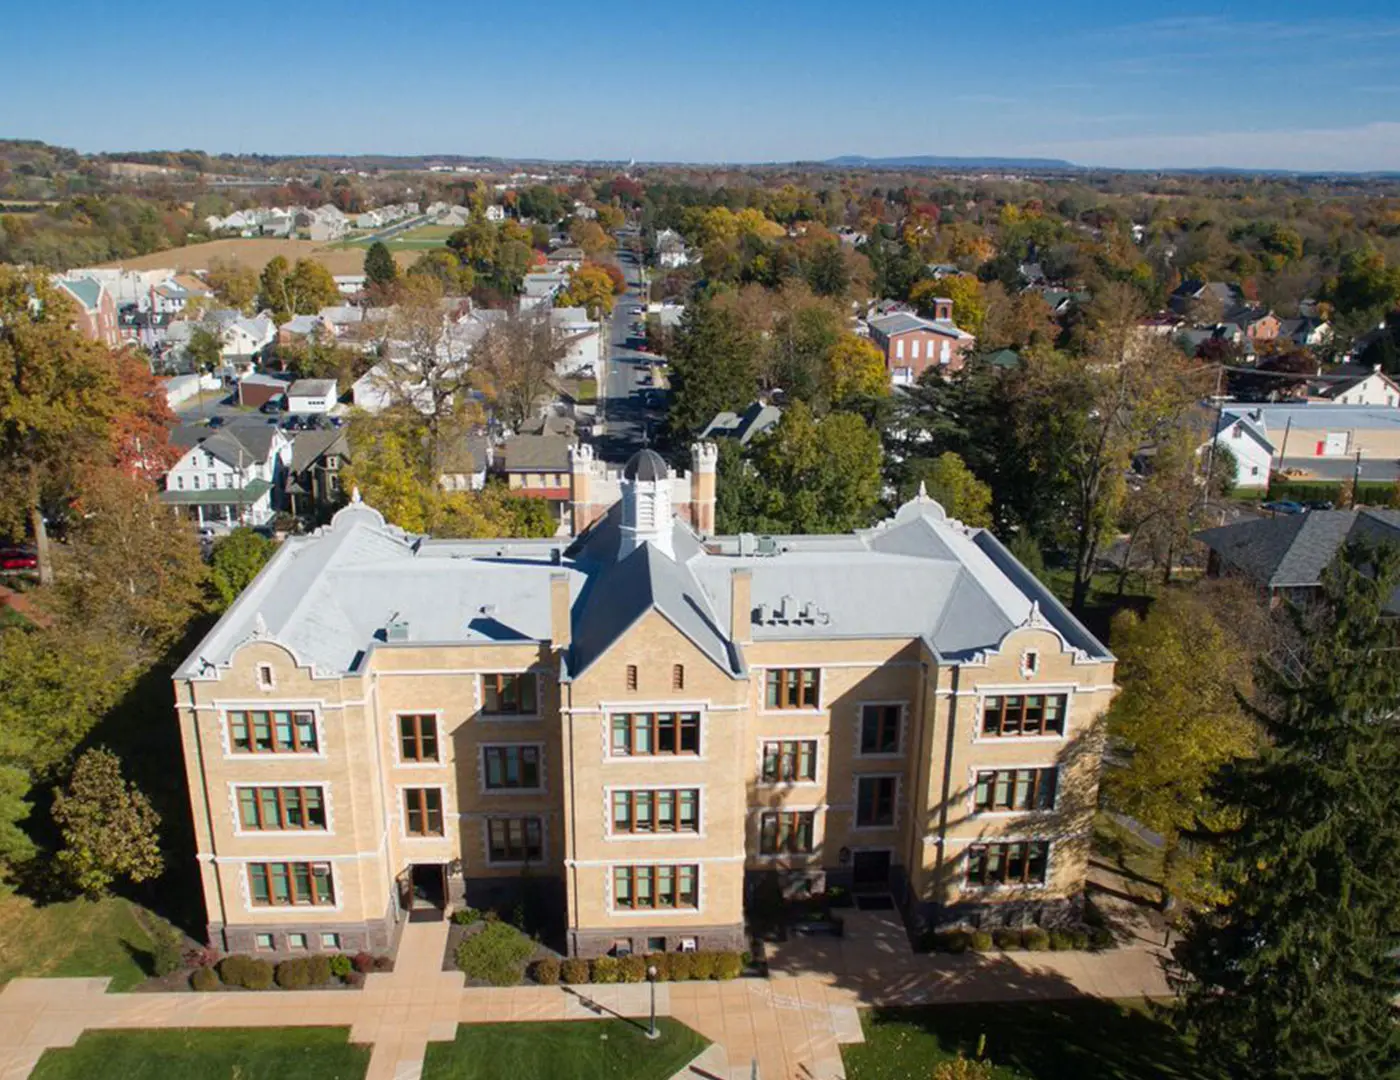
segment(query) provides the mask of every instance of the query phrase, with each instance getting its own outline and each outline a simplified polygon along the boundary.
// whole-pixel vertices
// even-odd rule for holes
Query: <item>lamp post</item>
[[[654,1040],[660,1036],[656,1023],[656,981],[659,969],[654,965],[648,965],[647,974],[650,985],[650,1022],[647,1037]]]

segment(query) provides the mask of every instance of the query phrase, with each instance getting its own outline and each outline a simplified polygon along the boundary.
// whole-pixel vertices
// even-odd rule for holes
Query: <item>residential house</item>
[[[894,385],[907,385],[917,382],[925,371],[933,367],[948,374],[960,370],[975,343],[975,337],[956,326],[952,319],[952,301],[944,298],[934,299],[934,319],[928,319],[909,313],[899,312],[871,320],[869,324],[872,341],[884,352],[887,371]]]
[[[1261,420],[1254,410],[1239,412],[1222,412],[1217,421],[1213,442],[1229,451],[1236,464],[1236,488],[1253,491],[1266,489],[1269,483],[1276,447],[1261,426]]]
[[[551,309],[548,316],[558,344],[565,351],[555,365],[555,372],[561,376],[576,374],[589,369],[596,373],[601,370],[604,346],[600,323],[588,318],[586,309],[573,307]]]
[[[505,210],[501,205],[492,203],[485,208],[485,217],[487,221],[494,223],[500,223],[504,221],[506,217]]]
[[[916,927],[1072,919],[1085,884],[1102,751],[1101,717],[1114,696],[1114,657],[986,530],[952,521],[938,503],[920,495],[878,526],[839,536],[713,536],[714,471],[696,473],[688,517],[671,500],[673,475],[658,454],[643,450],[623,467],[620,499],[568,546],[558,540],[436,540],[406,534],[356,498],[320,531],[290,538],[173,675],[208,940],[223,951],[270,956],[387,950],[400,923],[464,905],[501,908],[531,898],[562,930],[550,943],[575,956],[747,947],[746,905],[767,884],[792,893],[835,887],[890,896]]]
[[[291,443],[277,426],[270,425],[230,426],[209,434],[201,434],[167,473],[160,500],[174,507],[179,515],[194,519],[198,524],[230,528],[240,525],[256,527],[269,525],[275,513],[273,493],[280,485],[291,456]]]
[[[332,339],[335,335],[335,328],[317,315],[295,315],[277,328],[276,344],[280,347],[294,346],[305,342],[318,333]]]
[[[1380,365],[1375,365],[1371,370],[1363,373],[1316,377],[1306,384],[1307,399],[1313,403],[1400,408],[1400,386],[1382,371]]]
[[[260,409],[270,401],[280,398],[284,398],[290,385],[290,378],[267,374],[251,373],[237,381],[237,391],[238,403],[244,407]]]
[[[1232,285],[1222,282],[1206,282],[1194,279],[1189,279],[1180,283],[1170,296],[1168,303],[1171,310],[1182,316],[1188,316],[1194,314],[1200,304],[1218,305],[1221,313],[1234,309],[1240,305],[1239,295]]]
[[[292,383],[287,391],[287,412],[294,414],[325,414],[331,412],[338,402],[338,387],[335,379],[312,379],[302,378]]]
[[[367,283],[367,277],[363,274],[344,274],[332,276],[336,285],[341,294],[348,297],[355,297],[363,292]]]
[[[481,490],[487,482],[488,474],[494,463],[494,446],[487,435],[478,433],[462,438],[454,445],[448,446],[442,454],[442,470],[439,475],[439,483],[443,490],[451,492]]]
[[[56,276],[52,283],[72,300],[75,314],[73,327],[87,337],[109,348],[118,348],[122,342],[122,335],[119,327],[117,307],[113,297],[102,282],[90,277]]]
[[[532,299],[550,301],[568,286],[568,273],[562,268],[552,268],[546,271],[540,271],[525,274],[522,281],[522,297]]]
[[[582,220],[596,220],[598,215],[596,209],[579,200],[575,200],[573,206],[572,212],[573,216]]]
[[[1280,320],[1277,336],[1302,347],[1319,348],[1326,346],[1331,341],[1332,331],[1329,321],[1316,317],[1298,317],[1300,318]]]
[[[1348,510],[1318,510],[1243,521],[1195,533],[1195,538],[1210,549],[1207,571],[1211,576],[1231,575],[1245,578],[1266,592],[1272,603],[1282,599],[1304,603],[1321,590],[1323,576],[1349,542],[1360,541],[1372,544],[1400,545],[1400,512],[1391,509],[1365,508]],[[1400,592],[1386,605],[1390,614],[1400,614]]]
[[[758,401],[748,406],[741,414],[725,411],[718,413],[709,423],[699,437],[703,440],[712,441],[722,438],[734,438],[741,446],[746,446],[755,438],[775,428],[781,420],[782,410],[777,406]]]
[[[566,245],[554,249],[547,254],[546,261],[551,269],[567,270],[580,268],[584,263],[586,256],[581,248],[571,245]]]
[[[290,462],[283,486],[291,513],[300,516],[313,516],[343,501],[344,494],[340,477],[341,470],[352,459],[346,428],[333,428],[328,430],[313,430],[293,433]]]
[[[692,261],[683,238],[675,230],[663,229],[656,234],[655,247],[657,265],[664,269],[677,269],[685,266]]]
[[[495,467],[504,473],[511,494],[522,497],[543,499],[548,502],[553,517],[567,533],[568,523],[567,511],[572,500],[570,449],[578,443],[574,434],[540,433],[521,433],[507,440],[495,454]]]

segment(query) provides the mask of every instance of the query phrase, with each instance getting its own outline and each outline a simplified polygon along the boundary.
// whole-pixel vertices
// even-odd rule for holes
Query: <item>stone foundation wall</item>
[[[382,919],[350,923],[328,921],[324,922],[270,923],[227,927],[212,922],[208,927],[208,941],[225,952],[282,957],[321,952],[338,952],[352,954],[362,951],[377,954],[389,953],[393,949],[396,927],[393,918],[387,915]],[[306,945],[293,944],[292,935],[304,935]],[[259,941],[260,935],[271,935],[271,948]],[[338,941],[330,942],[322,939],[327,934],[337,935]]]
[[[694,939],[697,950],[744,951],[749,947],[744,926],[740,924],[709,926],[638,926],[612,930],[570,930],[568,936],[568,951],[571,956],[592,957],[608,954],[618,941],[629,940],[632,953],[643,954],[655,951],[681,951],[682,941]],[[650,942],[654,938],[663,940],[665,948],[655,949]]]

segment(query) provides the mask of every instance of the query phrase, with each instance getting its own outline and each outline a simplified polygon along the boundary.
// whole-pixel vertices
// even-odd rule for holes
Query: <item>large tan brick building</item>
[[[175,675],[211,941],[235,951],[383,947],[408,910],[516,902],[524,894],[552,914],[571,953],[743,946],[745,899],[767,874],[794,890],[836,883],[892,893],[911,916],[934,922],[1061,913],[1081,891],[1101,753],[1097,722],[1113,694],[1113,658],[989,533],[949,520],[938,503],[920,496],[875,528],[837,536],[709,536],[671,512],[672,477],[659,456],[644,450],[623,470],[620,501],[572,541],[440,541],[408,535],[356,500],[314,535],[291,538]]]

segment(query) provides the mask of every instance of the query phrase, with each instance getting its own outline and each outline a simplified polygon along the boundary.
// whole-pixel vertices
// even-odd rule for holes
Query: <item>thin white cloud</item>
[[[1352,127],[1130,136],[1050,142],[1025,147],[1023,153],[1067,158],[1081,164],[1138,168],[1194,168],[1223,167],[1309,171],[1400,171],[1400,122],[1386,121]]]

